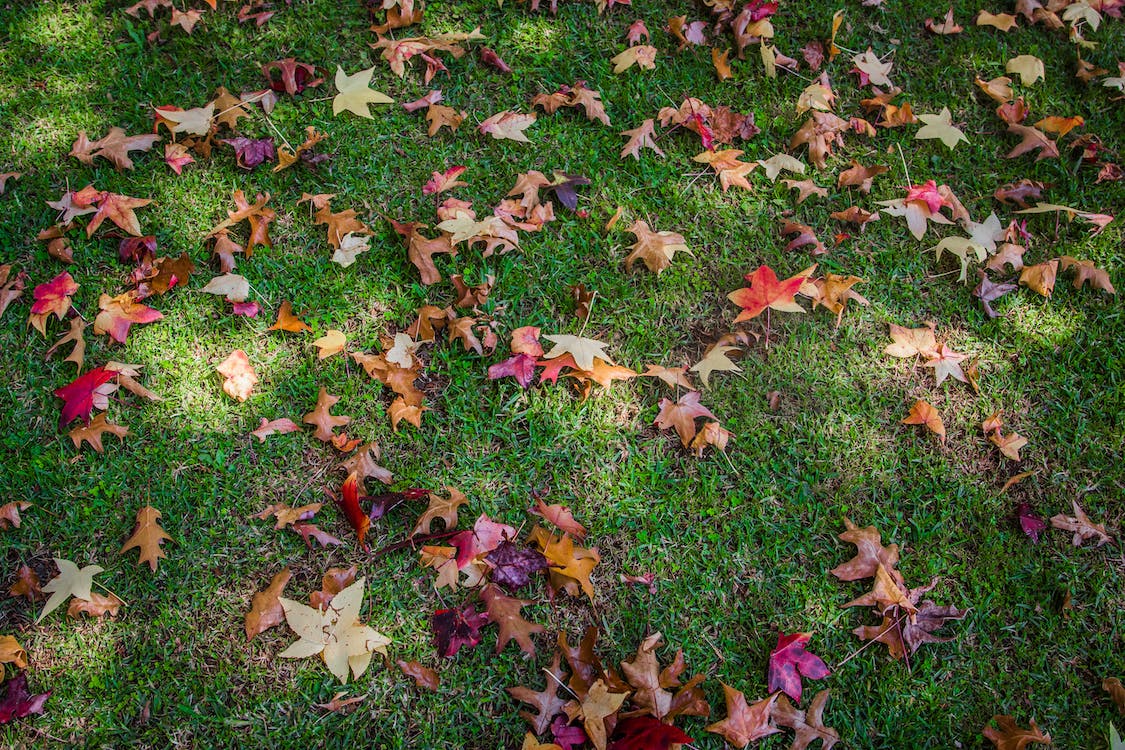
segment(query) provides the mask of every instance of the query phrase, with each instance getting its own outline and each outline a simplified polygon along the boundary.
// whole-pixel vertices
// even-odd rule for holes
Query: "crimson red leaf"
[[[790,635],[779,633],[777,646],[770,654],[768,669],[768,691],[772,693],[777,690],[781,690],[795,702],[800,703],[802,691],[801,676],[811,679],[822,679],[830,674],[830,670],[820,658],[806,651],[805,647],[812,635],[808,633],[797,633]]]
[[[482,47],[480,51],[480,58],[482,63],[503,73],[511,73],[512,69],[503,61],[495,51],[487,47]]]
[[[508,359],[488,367],[488,378],[494,380],[509,376],[514,377],[522,387],[527,388],[532,382],[534,378],[534,370],[537,360],[533,357],[523,354],[516,354]]]
[[[6,724],[15,719],[23,718],[29,715],[42,713],[45,702],[51,694],[51,691],[35,695],[31,695],[28,691],[27,686],[26,671],[21,671],[18,675],[7,683],[6,691],[0,702],[0,725]]]
[[[349,523],[357,533],[357,540],[363,550],[367,552],[368,548],[365,542],[365,537],[370,524],[370,517],[359,507],[358,475],[353,472],[345,480],[341,490],[341,496],[337,498],[333,496],[334,501]]]
[[[480,629],[488,623],[487,614],[477,613],[471,603],[467,603],[459,609],[444,609],[433,612],[431,624],[437,649],[440,656],[447,658],[454,656],[462,646],[477,646],[481,639]]]
[[[538,551],[530,548],[520,548],[510,541],[506,540],[501,543],[485,557],[485,561],[492,567],[491,580],[513,592],[530,583],[531,575],[547,569],[548,563],[544,555]]]
[[[118,250],[120,262],[135,265],[147,261],[151,264],[157,249],[157,242],[155,236],[132,237],[121,240]]]
[[[690,743],[694,740],[676,727],[662,722],[650,716],[629,717],[618,722],[608,746],[608,750],[668,750],[672,744]]]
[[[1047,528],[1047,523],[1035,513],[1029,504],[1025,502],[1021,502],[1017,508],[1017,516],[1020,527],[1025,534],[1036,544],[1039,540],[1039,533],[1043,531]]]
[[[93,397],[95,390],[113,378],[116,374],[99,366],[78,377],[69,384],[54,391],[54,395],[64,400],[64,405],[61,411],[59,426],[60,429],[69,424],[76,418],[81,418],[86,425],[90,423],[90,414],[93,408]]]
[[[564,716],[560,715],[555,718],[550,727],[554,742],[564,750],[573,750],[587,741],[587,737],[584,730],[581,726],[574,726],[570,725]]]

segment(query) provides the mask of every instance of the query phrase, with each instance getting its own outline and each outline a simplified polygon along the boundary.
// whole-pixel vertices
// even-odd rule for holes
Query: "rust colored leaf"
[[[285,621],[284,611],[278,599],[291,577],[291,570],[287,566],[275,575],[267,588],[254,594],[250,611],[246,614],[244,625],[247,641],[251,640],[262,632]]]

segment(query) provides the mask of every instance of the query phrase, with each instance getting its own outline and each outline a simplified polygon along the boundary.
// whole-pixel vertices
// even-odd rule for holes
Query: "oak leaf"
[[[814,697],[805,711],[795,708],[785,695],[779,695],[778,700],[771,712],[771,716],[779,725],[793,729],[797,733],[789,750],[806,750],[811,742],[821,740],[821,750],[830,750],[840,739],[838,732],[824,724],[823,713],[830,691],[822,690]]]
[[[565,672],[560,666],[560,654],[556,651],[550,666],[543,669],[547,676],[545,687],[542,691],[533,691],[530,687],[518,686],[505,688],[513,698],[536,708],[536,714],[526,710],[520,710],[520,716],[527,720],[535,733],[541,735],[547,731],[554,717],[562,712],[566,702],[557,692],[560,685],[564,685]]]
[[[895,544],[883,547],[880,532],[873,526],[859,527],[845,517],[846,531],[841,533],[837,538],[856,546],[857,552],[855,557],[831,570],[830,574],[843,581],[853,581],[875,576],[880,565],[901,584],[902,577],[895,568],[899,561],[899,547]]]
[[[1106,271],[1096,266],[1092,261],[1076,259],[1070,256],[1063,256],[1059,259],[1062,271],[1073,268],[1075,272],[1073,283],[1074,288],[1081,289],[1088,281],[1092,288],[1102,289],[1110,294],[1115,294],[1115,290]]]
[[[706,731],[719,734],[734,747],[743,748],[753,742],[780,731],[770,720],[774,705],[778,698],[776,693],[749,706],[743,693],[722,682],[726,704],[726,718],[707,727]]]
[[[314,434],[315,438],[324,442],[331,440],[335,428],[351,423],[351,417],[345,415],[335,416],[330,413],[330,408],[339,401],[339,397],[329,394],[325,388],[321,387],[319,391],[317,404],[313,410],[305,414],[303,418],[303,423],[313,425],[317,428]]]
[[[568,702],[565,709],[570,719],[581,718],[588,738],[597,750],[607,750],[607,733],[605,720],[618,712],[630,693],[610,691],[604,680],[599,679],[590,686],[589,690],[581,700]]]
[[[88,442],[97,453],[104,453],[104,448],[101,437],[107,432],[116,436],[121,440],[132,434],[125,426],[107,422],[106,416],[104,412],[94,417],[89,424],[73,428],[67,433],[73,442],[76,449],[80,449],[83,442]]]
[[[0,506],[0,530],[5,530],[9,528],[19,528],[21,523],[20,512],[33,506],[33,504],[27,501],[12,501]]]
[[[152,572],[156,571],[159,560],[167,556],[161,546],[162,541],[172,538],[158,525],[162,514],[151,506],[146,505],[137,512],[136,525],[133,533],[125,543],[119,552],[121,554],[134,547],[140,548],[139,563],[148,563]]]
[[[292,332],[312,331],[311,327],[299,319],[293,312],[292,304],[287,300],[282,302],[278,312],[277,318],[274,324],[270,326],[267,330],[276,330]]]
[[[1022,729],[1016,723],[1013,717],[1006,715],[994,715],[991,720],[982,730],[982,734],[993,743],[998,750],[1023,750],[1031,743],[1047,745],[1051,743],[1051,738],[1040,731],[1034,720],[1030,721],[1030,729]]]
[[[418,519],[410,535],[429,534],[433,520],[440,519],[444,522],[446,530],[451,530],[456,527],[458,520],[458,509],[468,503],[468,498],[452,485],[444,488],[450,497],[446,498],[434,493],[429,493],[429,506]]]
[[[628,140],[620,153],[621,158],[631,155],[634,159],[639,160],[639,151],[643,148],[652,149],[658,156],[664,156],[664,152],[656,145],[654,119],[648,118],[643,121],[641,125],[634,129],[621,132],[621,135],[628,136]]]
[[[1101,546],[1112,540],[1103,524],[1093,523],[1075,500],[1071,502],[1075,515],[1071,517],[1061,514],[1051,517],[1050,522],[1053,527],[1073,533],[1072,544],[1077,547],[1082,545],[1085,541],[1093,539],[1098,541],[1096,546]]]
[[[534,634],[544,632],[545,628],[538,624],[530,622],[521,616],[520,609],[534,602],[506,596],[498,587],[489,585],[481,591],[481,596],[484,601],[489,621],[497,624],[500,630],[496,647],[496,653],[500,652],[508,642],[514,639],[526,655],[535,656],[535,647],[530,637]]]
[[[1042,132],[1034,127],[1021,125],[1017,123],[1008,124],[1008,132],[1021,136],[1022,141],[1006,154],[1004,158],[1013,158],[1030,152],[1039,149],[1039,153],[1036,160],[1037,161],[1047,158],[1056,158],[1060,156],[1056,142],[1051,140]]]

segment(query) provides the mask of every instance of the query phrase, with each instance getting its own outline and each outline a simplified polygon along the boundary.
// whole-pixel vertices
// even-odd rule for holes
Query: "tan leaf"
[[[1007,62],[1005,72],[1019,74],[1021,85],[1030,86],[1046,76],[1043,60],[1031,55],[1020,55]]]
[[[80,449],[83,442],[87,442],[99,453],[104,453],[104,448],[101,437],[107,432],[116,436],[122,440],[127,436],[131,435],[127,427],[108,422],[106,418],[106,414],[102,412],[92,419],[89,425],[75,427],[69,431],[68,435],[72,440],[76,449]]]
[[[19,645],[14,636],[8,635],[0,635],[0,664],[9,663],[13,664],[17,669],[23,669],[27,667],[27,652]]]
[[[146,505],[139,510],[136,517],[136,525],[133,533],[125,543],[119,552],[121,554],[134,547],[140,548],[139,563],[148,563],[152,572],[156,571],[159,560],[167,556],[161,546],[161,542],[172,538],[158,525],[162,514],[151,506]]]
[[[123,603],[116,595],[104,596],[93,591],[88,599],[83,599],[76,597],[71,600],[67,612],[68,617],[77,618],[84,615],[96,618],[106,616],[115,617]]]
[[[655,60],[657,53],[657,49],[649,45],[638,45],[628,48],[612,58],[610,62],[614,65],[613,73],[620,74],[635,65],[642,69],[651,70],[655,68]]]
[[[417,662],[413,661],[396,660],[396,664],[403,673],[414,680],[416,686],[421,689],[432,691],[437,691],[440,686],[440,676],[436,671]]]
[[[223,391],[232,398],[240,402],[247,400],[258,381],[256,374],[250,364],[247,354],[241,349],[236,349],[221,363],[216,367],[216,371],[224,378]]]
[[[1035,721],[1031,720],[1029,729],[1023,729],[1017,726],[1013,717],[1006,715],[994,715],[989,724],[982,729],[983,735],[988,739],[1000,750],[1023,750],[1031,743],[1047,745],[1051,743],[1050,736],[1042,733],[1037,726]],[[996,723],[996,728],[991,724]]]
[[[1098,540],[1096,546],[1101,546],[1113,540],[1108,533],[1104,524],[1093,523],[1075,500],[1071,502],[1075,514],[1073,517],[1059,514],[1051,518],[1050,521],[1053,527],[1073,533],[1072,544],[1079,547],[1086,541],[1092,539]]]
[[[301,427],[288,418],[281,418],[268,421],[264,418],[260,418],[260,423],[259,427],[250,433],[261,442],[265,442],[266,438],[273,434],[285,434],[299,431]]]
[[[410,535],[429,534],[433,520],[440,519],[444,522],[446,530],[451,530],[456,527],[458,520],[458,509],[468,503],[468,498],[456,488],[451,486],[446,486],[445,489],[450,497],[446,498],[434,493],[429,493],[429,506],[418,519]]]
[[[313,425],[317,428],[314,434],[315,439],[327,442],[331,439],[335,428],[347,425],[351,421],[351,417],[346,415],[336,416],[330,414],[330,408],[338,402],[339,398],[328,393],[323,386],[319,391],[317,404],[313,410],[303,416],[303,423]]]
[[[318,360],[322,360],[344,351],[347,340],[346,336],[343,332],[333,329],[327,331],[325,335],[311,343],[318,348]]]
[[[902,424],[922,425],[938,436],[944,442],[946,434],[943,422],[939,413],[933,406],[922,400],[917,400],[912,407],[908,416],[902,420]]]
[[[1051,298],[1059,264],[1059,259],[1053,259],[1046,262],[1023,268],[1018,283],[1026,286],[1047,298]]]
[[[535,113],[525,114],[508,111],[503,111],[492,116],[481,123],[478,127],[479,132],[489,134],[496,140],[507,139],[525,143],[531,143],[523,131],[535,123],[536,117]]]
[[[976,17],[975,24],[978,26],[990,26],[1004,32],[1010,31],[1013,28],[1018,28],[1015,16],[1006,13],[994,14],[985,10],[981,10]]]

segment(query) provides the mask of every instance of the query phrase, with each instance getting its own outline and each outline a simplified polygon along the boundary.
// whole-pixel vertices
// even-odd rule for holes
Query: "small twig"
[[[263,118],[267,124],[281,140],[290,151],[294,151],[293,147],[280,131],[272,122],[271,118],[268,116],[264,116]]]
[[[113,592],[100,583],[96,581],[92,581],[92,583],[108,593],[112,597],[118,600],[123,606],[128,606],[126,602]]]
[[[901,145],[896,143],[897,148],[903,165],[908,185],[913,184],[910,176],[908,167],[901,148]]]
[[[579,335],[580,337],[583,335],[589,321],[595,301],[597,297],[597,292],[595,289],[592,293],[587,305],[587,313],[583,322]]]
[[[574,696],[576,700],[581,701],[581,698],[546,667],[541,670],[548,675],[552,679],[561,687],[569,693]]]

